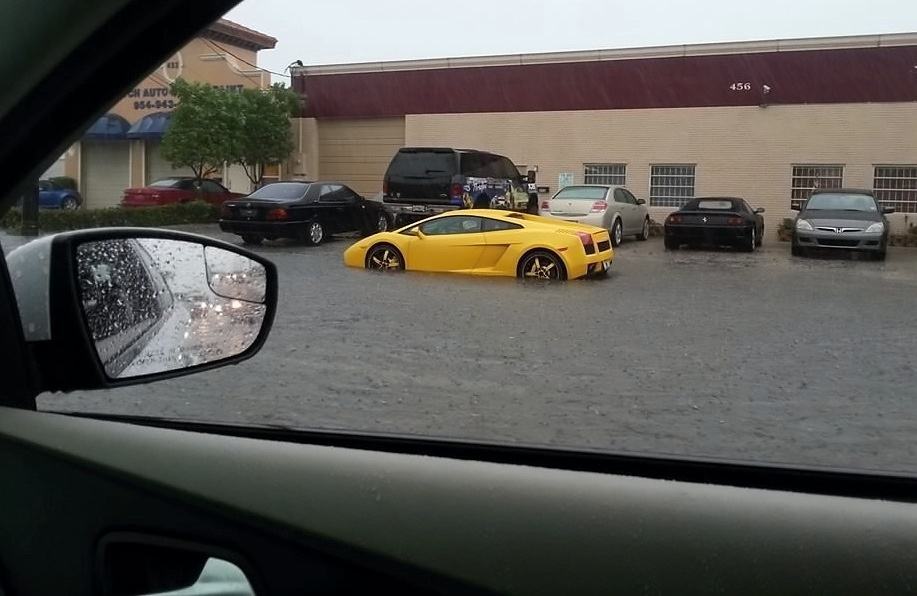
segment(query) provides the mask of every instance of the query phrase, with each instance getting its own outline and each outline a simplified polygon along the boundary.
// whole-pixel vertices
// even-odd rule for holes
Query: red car
[[[246,196],[239,193],[233,193],[215,181],[206,179],[201,180],[191,177],[172,177],[160,179],[142,188],[129,188],[125,190],[120,204],[125,207],[139,207],[158,206],[188,202],[200,199],[213,204],[221,204],[226,200]]]

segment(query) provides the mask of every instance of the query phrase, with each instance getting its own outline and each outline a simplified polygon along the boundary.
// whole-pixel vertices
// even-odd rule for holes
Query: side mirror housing
[[[415,235],[420,239],[425,239],[427,235],[423,233],[419,226],[415,228],[414,229]]]
[[[227,243],[192,234],[154,229],[113,228],[69,232],[41,238],[12,251],[7,258],[26,341],[38,365],[39,391],[64,391],[116,387],[176,377],[243,361],[261,350],[271,328],[277,301],[277,268],[265,258]]]
[[[801,205],[797,204],[792,204],[791,206],[791,210],[796,211],[801,211],[802,208]]]
[[[896,212],[896,209],[892,207],[882,207],[882,213],[885,214],[891,214]]]
[[[763,213],[765,212],[765,208],[756,208],[752,211],[757,214]]]
[[[640,205],[644,205],[646,204],[646,200],[642,199],[637,199],[637,204]]]

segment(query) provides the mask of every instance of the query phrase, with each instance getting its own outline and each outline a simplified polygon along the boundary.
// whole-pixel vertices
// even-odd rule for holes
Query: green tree
[[[253,184],[259,185],[263,178],[265,166],[279,163],[287,159],[293,150],[294,144],[289,118],[295,114],[298,106],[298,97],[294,92],[280,84],[275,84],[267,90],[244,89],[239,96],[241,125],[236,141],[236,156],[232,161],[240,164]]]
[[[177,167],[189,167],[197,178],[203,178],[221,169],[224,162],[235,162],[239,152],[239,134],[242,127],[242,114],[239,94],[216,88],[200,83],[192,83],[180,79],[171,84],[172,93],[178,98],[178,105],[172,113],[170,127],[164,136],[161,150],[163,157]]]

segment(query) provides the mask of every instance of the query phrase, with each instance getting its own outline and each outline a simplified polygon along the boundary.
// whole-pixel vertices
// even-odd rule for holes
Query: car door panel
[[[342,582],[374,581],[407,594],[426,589],[446,593],[467,593],[473,589],[510,594],[705,593],[865,593],[906,591],[917,579],[917,509],[909,503],[746,488],[432,456],[303,444],[279,440],[193,432],[0,408],[0,470],[6,481],[0,496],[2,511],[41,511],[42,521],[56,531],[35,532],[31,516],[0,514],[0,557],[11,589],[39,586],[27,593],[87,594],[97,537],[126,527],[216,546],[236,555],[266,594],[310,587],[316,593]],[[47,574],[47,561],[54,560],[57,573]],[[340,583],[342,594],[356,586]]]
[[[415,238],[410,245],[406,263],[410,269],[421,271],[470,271],[475,268],[484,250],[485,244],[484,234],[479,233],[453,234]]]

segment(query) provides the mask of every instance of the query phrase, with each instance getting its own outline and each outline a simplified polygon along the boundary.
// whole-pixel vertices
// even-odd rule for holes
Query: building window
[[[626,185],[626,164],[584,164],[584,184]]]
[[[680,207],[694,197],[695,191],[695,165],[655,165],[651,167],[650,188],[650,205],[661,207]]]
[[[874,182],[873,187],[876,198],[881,202],[883,206],[895,208],[897,212],[912,213],[917,212],[917,166],[889,165],[891,166],[876,166],[874,172]]]
[[[844,165],[798,165],[793,167],[792,172],[791,195],[791,206],[799,206],[806,201],[814,190],[819,189],[842,188],[843,182]]]

